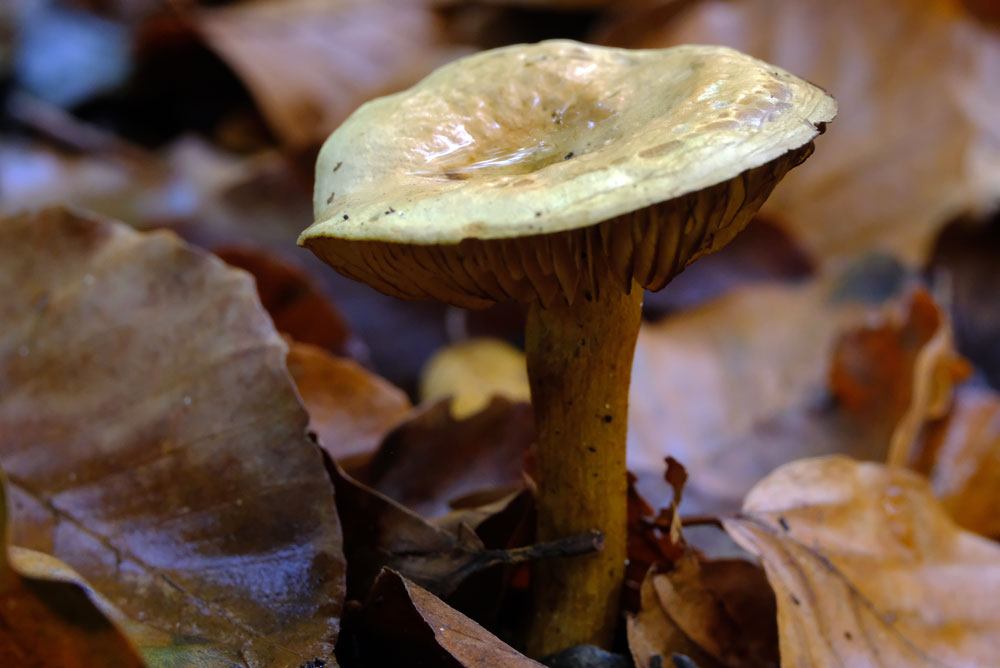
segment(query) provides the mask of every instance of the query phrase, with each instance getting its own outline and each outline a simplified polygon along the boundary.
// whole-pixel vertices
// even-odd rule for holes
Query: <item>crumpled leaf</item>
[[[651,576],[658,603],[680,632],[704,653],[723,665],[733,668],[776,665],[778,656],[774,597],[759,566],[741,559],[703,560],[689,549],[672,567]],[[671,651],[690,650],[682,646]]]
[[[641,328],[633,368],[630,398],[629,469],[639,477],[638,490],[656,506],[666,505],[659,480],[666,454],[684,462],[690,473],[684,512],[715,512],[735,509],[751,486],[782,463],[799,458],[840,452],[864,459],[885,460],[890,439],[914,438],[929,417],[940,417],[939,405],[964,367],[955,363],[945,319],[925,294],[910,292],[893,278],[887,288],[849,272],[837,280],[821,279],[797,286],[763,285],[740,289],[715,302]],[[868,330],[883,332],[884,349],[868,350],[857,341]],[[855,285],[866,284],[875,304],[862,302]]]
[[[957,524],[968,530],[995,538],[1000,537],[1000,515],[996,512],[1000,504],[1000,394],[984,388],[962,387],[956,394],[954,404],[945,418],[929,427],[925,438],[909,457],[912,467],[928,476],[934,495]]]
[[[639,613],[627,616],[627,633],[629,649],[637,668],[660,668],[671,665],[666,661],[679,654],[692,658],[700,668],[720,668],[720,664],[702,650],[682,632],[676,623],[665,611],[659,601],[654,583],[655,573],[650,572],[643,581],[640,592],[641,599]]]
[[[516,401],[530,401],[530,393],[524,352],[502,340],[489,338],[477,338],[463,341],[441,348],[426,364],[421,374],[420,391],[420,402],[429,402],[451,396],[451,413],[457,419],[467,418],[483,410],[495,395]]]
[[[429,592],[391,570],[385,569],[379,576],[362,613],[368,642],[364,646],[363,655],[367,665],[421,665],[454,668],[477,668],[487,666],[501,666],[513,668],[539,668],[543,666],[521,654],[469,618],[450,607]]]
[[[830,383],[834,396],[847,413],[866,418],[873,423],[880,420],[888,423],[891,430],[887,459],[889,464],[906,465],[924,423],[943,417],[950,407],[953,387],[972,372],[967,363],[955,353],[950,323],[925,290],[919,290],[913,294],[905,317],[889,317],[876,326],[866,326],[842,334],[833,353]]]
[[[479,491],[497,488],[508,490],[522,483],[526,456],[534,440],[535,428],[531,404],[494,397],[483,411],[463,419],[454,419],[445,400],[427,406],[389,433],[365,469],[364,478],[366,483],[424,517],[436,517],[449,512],[451,500]]]
[[[0,457],[10,478],[15,542],[52,554],[75,569],[129,618],[178,637],[191,636],[230,649],[244,666],[296,666],[317,656],[331,663],[343,598],[344,563],[333,493],[317,448],[305,435],[306,417],[284,368],[285,346],[258,302],[250,277],[164,233],[141,235],[123,226],[58,209],[0,221],[0,425]]]
[[[5,476],[0,472],[0,566],[0,665],[27,668],[57,665],[66,668],[89,668],[100,665],[110,668],[138,668],[144,665],[132,644],[107,617],[104,610],[94,600],[94,593],[69,569],[52,557],[26,549],[7,546],[9,513]]]
[[[406,394],[387,381],[365,369],[353,360],[334,356],[315,346],[292,342],[287,358],[287,366],[309,415],[309,429],[316,433],[320,446],[335,459],[342,460],[363,458],[374,452],[385,435],[409,413],[412,407]]]
[[[687,479],[687,471],[674,459],[668,456],[664,479],[673,488],[673,497],[668,508],[663,509],[657,514],[635,488],[636,477],[629,472],[628,479],[627,522],[627,561],[623,594],[623,607],[627,610],[638,609],[636,593],[641,600],[641,585],[645,580],[652,566],[669,566],[683,556],[688,547],[681,529],[681,519],[678,511]]]
[[[651,570],[642,586],[640,612],[629,618],[628,629],[630,647],[637,665],[647,668],[655,662],[654,656],[667,657],[677,653],[691,657],[702,667],[725,666],[731,668],[772,666],[777,664],[778,654],[774,596],[759,565],[740,559],[705,560],[690,549],[670,567]]]
[[[629,616],[627,628],[632,655],[638,666],[646,668],[676,653],[695,658],[704,666],[724,665],[733,668],[774,665],[777,660],[777,639],[774,598],[760,567],[742,559],[706,559],[686,542],[678,510],[687,480],[687,471],[676,459],[668,457],[664,478],[674,492],[670,506],[653,518],[651,510],[630,484],[628,568],[626,574],[626,588],[640,579],[638,613]]]
[[[958,0],[797,0],[706,0],[701,2],[653,3],[653,10],[640,5],[600,36],[599,41],[640,49],[690,43],[727,45],[784,68],[828,90],[838,101],[840,111],[821,147],[809,162],[789,174],[761,210],[789,228],[821,262],[832,263],[878,248],[889,249],[915,264],[926,259],[938,229],[961,213],[985,213],[1000,204],[1000,129],[994,121],[1000,105],[1000,34],[969,14]]]
[[[356,0],[264,0],[197,12],[193,19],[209,44],[229,63],[247,85],[275,132],[291,147],[306,147],[322,141],[351,111],[370,98],[404,88],[459,53],[442,45],[443,37],[436,17],[424,3]]]
[[[740,516],[722,519],[726,530],[738,543],[761,559],[777,597],[781,666],[993,666],[1000,651],[1000,597],[994,595],[1000,585],[1000,546],[956,527],[933,497],[928,483],[914,472],[835,456],[798,461],[781,467],[749,492]]]

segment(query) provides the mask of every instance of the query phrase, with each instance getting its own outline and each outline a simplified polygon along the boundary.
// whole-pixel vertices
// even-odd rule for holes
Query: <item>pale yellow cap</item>
[[[433,298],[464,306],[482,306],[498,300],[574,300],[578,292],[600,288],[592,283],[594,262],[607,262],[626,290],[633,280],[657,290],[694,258],[724,244],[742,228],[784,174],[811,153],[811,141],[835,114],[837,104],[824,91],[782,70],[728,48],[696,45],[637,51],[591,46],[569,41],[551,41],[482,52],[444,66],[407,91],[362,105],[325,143],[318,159],[314,203],[316,221],[298,241],[343,273],[389,293],[408,298]]]

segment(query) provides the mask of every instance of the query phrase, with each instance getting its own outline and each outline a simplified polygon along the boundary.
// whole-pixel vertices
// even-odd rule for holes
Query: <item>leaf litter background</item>
[[[364,100],[407,86],[443,62],[478,49],[555,36],[644,49],[686,42],[725,43],[781,65],[834,93],[842,109],[812,157],[778,187],[759,218],[727,249],[694,265],[660,293],[648,295],[633,375],[630,423],[630,565],[620,638],[610,653],[580,648],[546,660],[552,666],[991,666],[1000,652],[1000,547],[1000,262],[1000,11],[982,1],[661,0],[657,2],[461,2],[310,0],[13,0],[0,6],[0,439],[7,546],[0,560],[0,661],[3,665],[224,666],[539,665],[517,651],[533,560],[594,550],[589,538],[535,546],[532,535],[532,419],[520,349],[524,311],[507,305],[479,312],[393,300],[338,276],[293,244],[311,218],[311,164],[321,139]]]

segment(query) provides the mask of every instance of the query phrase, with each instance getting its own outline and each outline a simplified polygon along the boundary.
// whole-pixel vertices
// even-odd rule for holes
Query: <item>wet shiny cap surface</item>
[[[314,199],[315,223],[300,236],[301,245],[333,239],[391,242],[399,244],[458,244],[464,239],[506,239],[573,230],[725,182],[809,143],[836,113],[836,103],[824,91],[776,67],[727,48],[700,45],[636,51],[599,47],[561,40],[484,51],[441,68],[407,91],[372,101],[358,109],[324,144],[318,160]]]

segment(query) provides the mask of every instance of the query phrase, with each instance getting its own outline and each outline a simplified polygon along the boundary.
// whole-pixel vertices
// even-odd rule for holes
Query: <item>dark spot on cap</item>
[[[542,213],[543,212],[537,211],[535,213],[535,217],[541,217]]]
[[[791,598],[792,602],[796,605],[801,605],[801,603],[799,599],[793,594],[791,594]]]
[[[342,165],[344,163],[341,161],[340,163],[339,161],[333,169],[333,172],[337,172]]]
[[[603,417],[603,421],[606,423],[610,423],[613,421],[613,417],[609,414],[605,414]]]
[[[595,447],[591,446],[587,446],[587,450],[593,453],[594,453],[597,451]]]
[[[395,210],[394,208],[390,206],[389,209],[384,212],[386,216],[387,215],[391,215],[390,214],[395,212]]]
[[[574,157],[574,152],[569,152],[564,156],[564,160],[566,160],[570,159]]]
[[[852,640],[853,636],[850,631],[844,631],[844,638],[848,640]]]
[[[331,192],[330,196],[328,197],[327,202],[328,205],[331,204],[335,196],[335,193]]]
[[[789,530],[789,525],[785,517],[781,516],[783,517],[779,517],[779,523],[784,530],[787,531]]]
[[[348,214],[344,214],[343,217],[344,220],[348,220],[349,218]]]
[[[584,294],[584,298],[588,301],[593,301],[593,297],[591,292],[589,291],[585,291]]]

